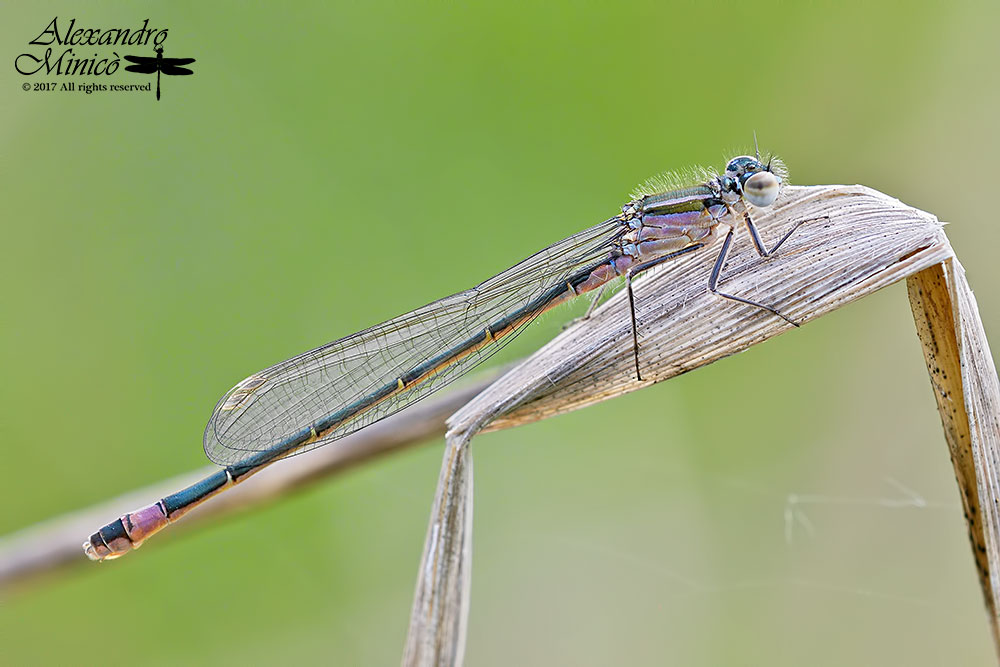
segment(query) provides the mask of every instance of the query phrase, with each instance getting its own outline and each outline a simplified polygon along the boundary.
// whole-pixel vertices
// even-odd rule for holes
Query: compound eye
[[[754,206],[761,207],[767,207],[774,203],[777,197],[780,186],[780,181],[776,175],[770,172],[764,171],[752,174],[743,185],[743,194],[745,199]]]
[[[754,159],[748,156],[740,156],[732,159],[726,164],[726,174],[735,177],[741,177],[747,170],[748,165],[756,162]]]

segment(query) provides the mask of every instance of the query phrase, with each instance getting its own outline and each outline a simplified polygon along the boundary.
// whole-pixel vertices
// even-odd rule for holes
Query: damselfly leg
[[[762,309],[782,319],[796,327],[800,324],[773,307],[756,301],[723,292],[718,289],[721,272],[730,251],[735,230],[730,224],[729,229],[724,239],[723,244],[709,277],[708,288],[710,292],[722,298]],[[629,299],[633,338],[633,349],[637,381],[642,381],[639,362],[638,338],[634,294],[632,283],[633,277],[668,260],[672,259],[691,251],[702,248],[704,244],[699,243],[675,252],[635,266],[625,275]],[[800,220],[792,226],[772,248],[766,248],[748,210],[744,210],[743,219],[755,248],[762,258],[771,258],[802,224],[823,218],[816,218]]]
[[[721,271],[729,252],[734,233],[734,229],[731,225],[724,240],[722,248],[717,258],[710,275],[708,288],[710,292],[726,299],[752,306],[765,310],[779,317],[797,328],[799,324],[771,306],[741,297],[722,292],[717,288]]]
[[[586,311],[583,315],[568,322],[562,326],[562,330],[564,331],[580,322],[587,321],[591,316],[601,300],[607,287],[607,283],[598,289]]]
[[[632,285],[632,280],[635,275],[652,268],[666,261],[673,259],[704,247],[704,243],[698,243],[686,247],[680,250],[634,266],[626,274],[626,284],[629,301],[633,338],[633,348],[637,381],[642,381],[639,364],[637,326],[634,293]]]
[[[801,220],[795,223],[791,228],[770,250],[766,249],[760,237],[759,232],[750,215],[749,210],[744,210],[744,220],[756,250],[760,256],[766,258],[772,256],[799,227],[806,222],[810,222],[821,219],[828,219],[828,216]]]
[[[713,268],[709,280],[709,291],[723,298],[759,308],[767,311],[777,316],[796,327],[801,325],[773,307],[749,299],[722,292],[718,288],[721,271],[728,255],[734,233],[734,228],[730,226],[721,250]],[[743,218],[757,252],[763,258],[772,257],[791,235],[804,223],[822,219],[828,219],[828,216],[801,220],[794,224],[790,230],[770,249],[766,248],[763,243],[748,210],[745,210]]]

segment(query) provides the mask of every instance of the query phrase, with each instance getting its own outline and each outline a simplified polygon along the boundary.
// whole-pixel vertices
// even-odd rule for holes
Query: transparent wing
[[[542,309],[520,322],[502,338],[455,359],[421,381],[400,389],[391,386],[423,363],[461,345],[509,315],[538,300],[585,268],[607,259],[614,243],[625,231],[616,217],[562,240],[471,289],[434,302],[423,307],[282,362],[247,378],[224,395],[217,405],[205,430],[204,449],[210,460],[221,465],[232,465],[346,409],[351,414],[355,405],[391,387],[391,395],[360,410],[320,438],[293,452],[299,453],[324,445],[399,411],[457,379],[512,340]]]

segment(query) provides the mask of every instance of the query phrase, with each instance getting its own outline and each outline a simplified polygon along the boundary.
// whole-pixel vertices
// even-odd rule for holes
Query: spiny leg
[[[591,302],[585,314],[566,323],[562,327],[563,331],[580,322],[588,320],[597,306],[608,284],[606,283],[600,287]]]
[[[761,303],[719,291],[717,287],[721,270],[729,252],[734,232],[734,228],[730,226],[729,231],[726,236],[721,250],[717,258],[709,279],[709,290],[713,293],[723,298],[763,309],[781,318],[796,327],[800,326],[799,324],[772,307]]]
[[[776,243],[774,247],[768,250],[763,243],[758,230],[751,217],[749,210],[745,209],[743,218],[749,232],[755,248],[761,257],[769,257],[776,253],[785,241],[804,223],[824,219],[829,219],[829,216],[821,216],[816,218],[804,219],[796,222],[788,232]]]
[[[634,276],[669,260],[704,247],[704,243],[695,243],[679,250],[634,266],[626,272],[626,284],[629,301],[633,338],[633,349],[637,381],[642,381],[639,364],[637,325],[634,294],[632,280]]]
[[[636,319],[634,298],[634,294],[631,281],[632,275],[631,270],[627,275],[626,280],[630,311],[631,315],[631,322],[633,337],[633,350],[637,381],[642,382],[639,364],[638,351],[637,324]]]
[[[585,313],[580,319],[585,321],[585,320],[589,319],[593,312],[596,308],[598,303],[602,297],[607,286],[607,282],[599,288],[590,305]]]

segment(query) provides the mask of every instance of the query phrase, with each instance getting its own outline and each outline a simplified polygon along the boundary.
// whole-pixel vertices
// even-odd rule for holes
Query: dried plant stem
[[[1000,619],[997,612],[1000,607],[1000,516],[997,504],[1000,483],[1000,385],[973,295],[957,258],[930,267],[908,278],[907,285],[914,318],[954,468],[995,646],[1000,657]]]
[[[411,616],[411,623],[403,659],[403,665],[450,665],[461,664],[464,652],[471,577],[471,552],[473,491],[471,450],[465,437],[448,437],[438,485],[438,493],[431,516],[427,540],[421,562]]]

